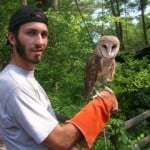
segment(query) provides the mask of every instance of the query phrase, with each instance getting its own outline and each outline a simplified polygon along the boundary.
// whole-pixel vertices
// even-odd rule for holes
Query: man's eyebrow
[[[38,31],[45,32],[49,33],[48,30],[43,30],[45,29],[40,30],[35,28],[30,27],[32,28],[28,28],[24,30],[27,31]]]

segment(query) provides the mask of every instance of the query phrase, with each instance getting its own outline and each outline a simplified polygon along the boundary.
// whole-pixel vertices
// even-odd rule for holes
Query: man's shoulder
[[[0,93],[4,93],[2,94],[6,93],[6,94],[10,92],[8,91],[13,91],[11,90],[16,89],[20,87],[20,88],[24,86],[26,84],[26,80],[25,77],[19,74],[14,70],[12,68],[10,69],[6,67],[1,73],[0,71],[0,89],[1,89]]]

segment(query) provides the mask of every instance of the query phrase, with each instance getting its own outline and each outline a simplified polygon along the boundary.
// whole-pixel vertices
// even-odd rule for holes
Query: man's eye
[[[31,31],[27,32],[28,35],[35,35],[35,32]]]
[[[48,33],[47,32],[43,32],[42,35],[43,38],[47,38],[48,37]]]

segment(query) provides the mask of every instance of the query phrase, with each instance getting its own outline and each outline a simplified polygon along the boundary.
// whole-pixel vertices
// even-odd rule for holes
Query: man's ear
[[[11,32],[9,32],[8,34],[8,38],[7,36],[9,42],[12,46],[16,44],[16,41],[15,34]]]

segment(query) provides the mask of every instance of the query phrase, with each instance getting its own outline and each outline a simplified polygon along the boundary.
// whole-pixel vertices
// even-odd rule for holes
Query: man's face
[[[26,63],[35,64],[39,63],[44,52],[47,46],[48,40],[48,31],[47,27],[44,23],[36,22],[29,22],[31,23],[26,23],[20,26],[20,28],[16,37],[16,43],[15,48],[16,46],[16,50],[21,59],[23,59]]]

